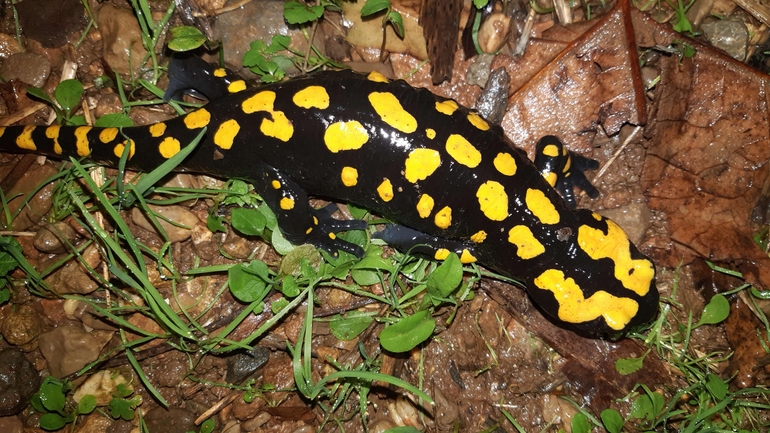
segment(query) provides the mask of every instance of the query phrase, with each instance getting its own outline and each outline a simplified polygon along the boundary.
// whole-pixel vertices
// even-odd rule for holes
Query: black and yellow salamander
[[[537,149],[551,165],[537,168],[521,150],[514,148],[499,126],[490,124],[475,112],[402,81],[390,81],[378,73],[320,72],[300,78],[250,89],[239,79],[226,80],[220,88],[200,89],[213,101],[176,119],[147,126],[124,128],[37,126],[11,127],[1,129],[0,150],[8,152],[26,151],[60,157],[85,157],[106,165],[114,165],[127,146],[131,169],[152,170],[193,140],[206,127],[205,137],[179,168],[188,171],[250,181],[275,212],[284,236],[294,244],[310,243],[330,251],[342,250],[362,255],[361,248],[337,238],[336,232],[366,227],[364,222],[332,219],[329,211],[310,208],[307,195],[354,203],[398,223],[379,234],[392,245],[441,260],[454,251],[464,263],[477,262],[506,276],[525,280],[532,299],[558,323],[591,333],[617,333],[648,322],[657,314],[658,294],[654,282],[655,268],[651,260],[640,253],[616,223],[588,210],[573,210],[552,186],[571,190],[572,183],[559,183],[564,174],[582,176],[568,165],[590,161],[569,156],[554,137],[546,138]],[[229,77],[225,70],[211,69],[211,74],[198,77],[204,88],[210,80]],[[184,91],[185,84],[175,83],[173,93]]]

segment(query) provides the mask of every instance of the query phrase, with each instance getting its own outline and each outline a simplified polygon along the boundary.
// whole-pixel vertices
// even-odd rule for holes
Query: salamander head
[[[555,257],[528,282],[529,293],[543,309],[567,325],[592,334],[619,333],[649,322],[657,313],[659,295],[654,282],[655,270],[653,262],[638,251],[621,228],[614,222],[590,211],[580,210],[577,215],[578,225],[577,231],[570,240],[573,244],[562,257]]]

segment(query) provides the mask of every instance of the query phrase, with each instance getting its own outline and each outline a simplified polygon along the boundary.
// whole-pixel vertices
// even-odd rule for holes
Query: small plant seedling
[[[96,407],[96,398],[91,395],[87,395],[82,398],[76,407],[67,403],[66,393],[70,390],[70,385],[51,376],[47,376],[43,381],[38,392],[31,397],[30,402],[33,408],[37,411],[43,414],[40,419],[40,427],[46,430],[58,430],[63,428],[66,424],[74,422],[78,415],[84,415],[93,412]]]

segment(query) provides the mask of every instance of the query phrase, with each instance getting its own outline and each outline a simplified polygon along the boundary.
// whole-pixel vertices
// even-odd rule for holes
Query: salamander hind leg
[[[409,252],[410,254],[422,256],[437,260],[443,260],[448,256],[450,252],[454,252],[459,256],[462,263],[472,263],[476,261],[473,248],[466,243],[458,240],[446,239],[430,235],[408,227],[389,223],[383,231],[375,233],[373,237],[384,240],[390,245],[404,252]]]
[[[337,237],[337,233],[349,230],[364,230],[368,225],[364,220],[338,220],[332,217],[337,205],[331,205],[318,209],[314,209],[309,205],[307,194],[299,185],[279,171],[272,167],[261,164],[258,177],[252,180],[257,190],[277,217],[279,226],[285,238],[294,244],[302,244],[309,243],[328,252],[334,256],[338,256],[338,251],[344,251],[360,257],[364,256],[365,251],[358,245],[343,240]]]

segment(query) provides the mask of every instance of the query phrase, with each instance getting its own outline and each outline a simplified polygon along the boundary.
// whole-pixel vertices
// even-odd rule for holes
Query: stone
[[[180,408],[171,408],[167,409],[160,407],[156,407],[148,412],[144,418],[148,431],[155,433],[185,433],[189,431],[197,431],[194,421],[196,417],[194,413]]]
[[[67,245],[73,245],[77,235],[75,231],[70,225],[65,222],[59,222],[47,225],[36,232],[33,242],[34,247],[43,253],[60,254],[67,251]]]
[[[701,26],[704,35],[709,42],[714,46],[724,51],[730,56],[741,62],[746,58],[749,35],[748,29],[742,19],[738,17],[731,17],[726,19],[704,22]]]
[[[45,83],[51,71],[51,66],[47,58],[39,54],[28,52],[21,52],[9,56],[0,67],[0,75],[7,81],[15,79],[36,87],[42,87]]]
[[[14,415],[20,412],[29,404],[29,400],[32,395],[37,392],[41,383],[40,377],[33,365],[20,350],[13,348],[8,348],[0,351],[0,417],[4,417]]]
[[[160,225],[166,233],[170,242],[181,242],[190,238],[194,226],[201,221],[194,213],[183,207],[177,205],[163,206],[148,205],[149,209],[158,215],[156,217]],[[155,227],[139,208],[132,208],[131,215],[134,223],[143,229],[157,233]],[[172,224],[167,221],[176,223]]]
[[[96,19],[103,43],[103,57],[112,70],[125,76],[133,78],[147,52],[142,44],[141,30],[133,12],[127,9],[115,7],[110,4],[104,4],[97,13]]]
[[[233,384],[240,384],[268,362],[270,353],[269,349],[260,346],[256,346],[251,350],[247,352],[240,352],[230,356],[227,359],[227,367],[226,382]]]
[[[43,334],[39,338],[39,345],[41,353],[48,363],[48,367],[51,375],[57,378],[62,378],[79,370],[87,364],[96,360],[102,348],[107,342],[112,334],[99,331],[89,333],[82,329],[71,325],[65,325]]]

